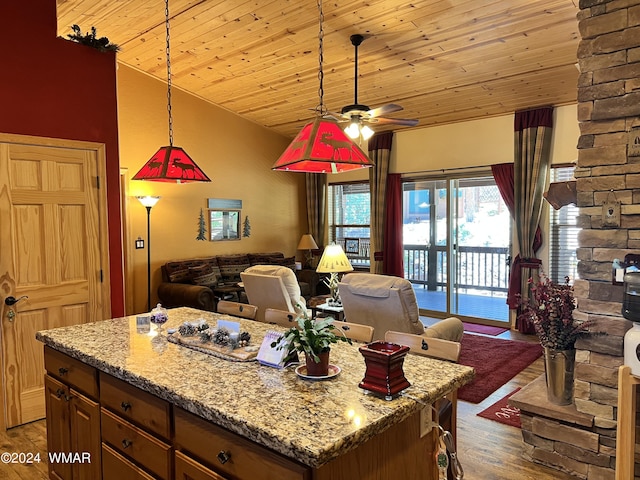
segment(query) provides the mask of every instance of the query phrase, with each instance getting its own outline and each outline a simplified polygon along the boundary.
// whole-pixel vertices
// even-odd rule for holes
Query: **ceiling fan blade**
[[[395,104],[388,104],[375,108],[371,109],[366,113],[371,117],[377,117],[387,115],[399,111],[403,110],[402,106]]]
[[[416,126],[419,122],[419,120],[415,119],[386,118],[382,117],[378,117],[371,120],[371,122],[380,125],[385,125],[392,124],[406,126]]]

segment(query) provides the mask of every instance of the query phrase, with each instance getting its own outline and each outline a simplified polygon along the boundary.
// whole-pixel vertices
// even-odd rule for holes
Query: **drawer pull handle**
[[[218,453],[217,458],[221,464],[225,464],[226,463],[230,460],[231,456],[231,453],[223,450]]]
[[[58,388],[56,391],[56,396],[58,399],[62,397],[65,393],[65,392],[62,388]]]
[[[122,442],[123,449],[126,449],[132,445],[133,443],[132,441],[125,439],[123,439]]]
[[[126,412],[131,408],[131,404],[128,402],[125,401],[121,402],[121,407],[124,412]]]
[[[64,376],[67,372],[68,374],[68,369],[64,367],[60,367],[58,370],[60,376]]]

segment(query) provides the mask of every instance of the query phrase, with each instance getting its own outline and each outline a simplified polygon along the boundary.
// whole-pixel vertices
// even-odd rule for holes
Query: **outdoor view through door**
[[[412,282],[422,315],[437,317],[456,315],[462,318],[479,319],[509,322],[509,312],[506,300],[508,285],[511,230],[510,215],[491,176],[486,177],[406,181],[403,185],[403,234],[405,266],[405,277]]]

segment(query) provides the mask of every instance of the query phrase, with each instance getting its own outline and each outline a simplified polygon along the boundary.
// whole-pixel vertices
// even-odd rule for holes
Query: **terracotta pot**
[[[310,355],[305,355],[307,371],[308,376],[328,376],[329,358],[330,351],[327,351],[319,354],[318,355],[320,362],[315,362],[314,358]]]

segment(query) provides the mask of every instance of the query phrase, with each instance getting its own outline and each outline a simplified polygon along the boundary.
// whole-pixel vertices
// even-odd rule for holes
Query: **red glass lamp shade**
[[[348,138],[337,122],[319,117],[312,122],[304,126],[285,151],[271,169],[276,170],[316,173],[336,173],[373,166],[373,163],[361,149]]]
[[[160,148],[132,179],[135,180],[142,180],[181,183],[194,182],[198,181],[203,182],[211,182],[210,178],[204,173],[182,148],[171,146],[166,146]]]

